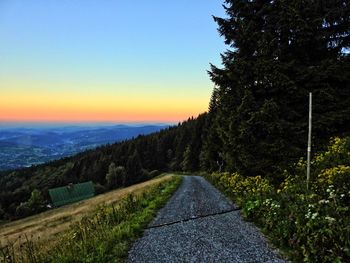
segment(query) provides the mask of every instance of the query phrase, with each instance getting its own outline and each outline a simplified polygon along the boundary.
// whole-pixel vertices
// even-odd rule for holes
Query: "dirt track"
[[[252,225],[242,220],[240,213],[234,205],[230,202],[217,190],[202,177],[194,176],[185,176],[182,184],[167,204],[158,214],[154,221],[149,225],[149,229],[145,231],[144,236],[136,242],[130,251],[128,261],[133,262],[252,262],[284,262],[268,245],[266,241],[257,228]]]

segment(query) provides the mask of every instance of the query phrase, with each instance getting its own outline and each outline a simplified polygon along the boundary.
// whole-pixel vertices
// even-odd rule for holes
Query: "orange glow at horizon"
[[[0,122],[142,122],[149,121],[176,122],[185,120],[189,117],[198,115],[197,114],[193,114],[177,112],[164,112],[160,113],[158,112],[151,114],[144,114],[125,112],[82,112],[74,111],[76,112],[55,111],[51,111],[44,114],[40,110],[36,111],[27,111],[24,113],[20,111],[13,113],[9,113],[9,114],[5,112],[0,114]]]
[[[0,121],[7,122],[14,122],[18,121],[31,122],[142,122],[149,121],[176,122],[185,120],[192,116],[196,116],[200,113],[206,111],[207,105],[206,100],[200,99],[194,100],[185,96],[171,96],[155,97],[145,95],[141,96],[118,96],[114,94],[95,94],[34,92],[30,94],[23,94],[16,92],[7,92],[1,94],[0,101]]]

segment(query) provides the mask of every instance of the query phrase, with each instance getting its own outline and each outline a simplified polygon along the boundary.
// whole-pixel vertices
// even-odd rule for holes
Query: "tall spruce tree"
[[[127,174],[130,178],[130,182],[133,183],[139,182],[142,178],[142,166],[139,155],[136,149],[134,152],[131,156],[130,155],[126,164],[126,168]]]
[[[350,42],[350,5],[348,1],[342,0],[327,1],[319,0],[225,0],[226,18],[213,17],[219,26],[219,31],[229,48],[222,56],[223,69],[212,65],[209,74],[218,88],[214,90],[216,103],[214,122],[218,124],[213,127],[223,144],[222,153],[226,170],[235,170],[247,175],[272,174],[284,169],[303,153],[306,143],[308,99],[308,92],[314,92],[314,142],[317,148],[333,135],[348,131],[350,127],[350,62],[348,53]]]
[[[202,140],[202,147],[199,158],[200,165],[200,169],[202,170],[211,172],[216,171],[221,171],[224,163],[223,164],[222,152],[223,144],[218,134],[217,130],[218,128],[216,118],[217,110],[219,106],[219,89],[215,86],[209,103],[208,113],[205,119],[205,124],[203,125]]]

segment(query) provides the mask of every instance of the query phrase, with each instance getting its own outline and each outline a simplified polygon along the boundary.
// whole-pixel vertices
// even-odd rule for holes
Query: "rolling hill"
[[[168,126],[164,124],[158,125],[144,125],[140,126],[130,125],[96,126],[87,127],[81,126],[69,126],[50,128],[10,128],[0,129],[0,158],[2,161],[0,164],[0,170],[14,169],[31,166],[62,158],[67,157],[86,150],[95,148],[101,145],[113,143],[133,138],[139,135],[143,135],[158,131]]]

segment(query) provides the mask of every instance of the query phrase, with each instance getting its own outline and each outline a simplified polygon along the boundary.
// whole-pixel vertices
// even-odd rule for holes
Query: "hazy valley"
[[[124,125],[102,126],[73,126],[51,127],[11,128],[4,128],[0,129],[0,170],[16,169],[23,167],[29,167],[33,165],[39,164],[73,155],[84,150],[96,148],[101,145],[110,144],[128,139],[158,131],[163,128],[167,127],[167,125],[160,124],[158,125]]]

